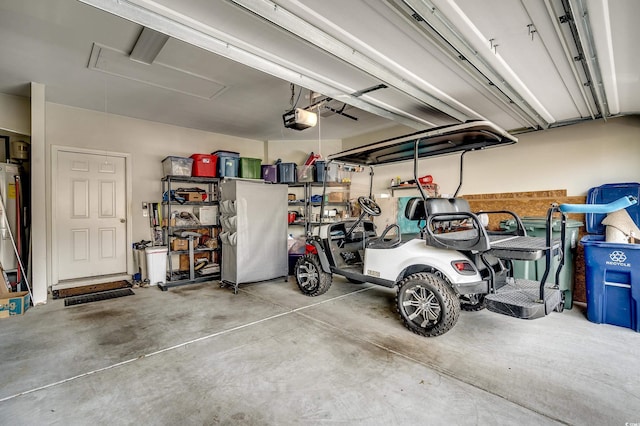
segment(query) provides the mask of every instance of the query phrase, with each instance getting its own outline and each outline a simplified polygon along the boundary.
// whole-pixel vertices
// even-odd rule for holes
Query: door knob
[[[121,218],[120,221],[121,223],[125,223],[127,221],[123,218]]]

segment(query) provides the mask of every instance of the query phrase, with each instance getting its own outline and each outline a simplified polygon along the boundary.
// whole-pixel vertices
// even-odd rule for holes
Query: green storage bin
[[[582,222],[570,219],[567,219],[566,226],[566,239],[564,247],[565,261],[563,268],[560,273],[559,282],[559,288],[565,292],[565,309],[571,309],[573,301],[574,253],[577,243],[578,229],[584,225]],[[514,278],[522,278],[537,281],[541,281],[547,263],[544,257],[535,261],[512,261]],[[537,237],[546,237],[546,217],[523,217],[522,221],[528,236]],[[552,224],[553,230],[553,238],[560,238],[561,230],[560,219],[554,219]],[[547,283],[555,283],[555,271],[559,262],[555,257],[552,263],[552,268],[547,279]],[[516,227],[514,220],[507,220],[500,223],[501,228],[508,231],[514,231]]]
[[[241,157],[240,159],[239,172],[239,177],[243,178],[254,179],[261,179],[261,159]]]

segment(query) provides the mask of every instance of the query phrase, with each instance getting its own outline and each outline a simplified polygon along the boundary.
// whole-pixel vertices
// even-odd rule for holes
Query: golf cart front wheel
[[[401,319],[407,328],[417,334],[428,337],[440,336],[450,330],[457,322],[460,312],[460,303],[453,291],[441,277],[430,273],[416,273],[407,277],[399,283],[396,301],[398,311]]]
[[[320,260],[316,254],[306,254],[298,259],[295,266],[295,276],[297,285],[302,293],[309,296],[317,296],[325,293],[331,285],[332,279],[332,275],[322,270]]]

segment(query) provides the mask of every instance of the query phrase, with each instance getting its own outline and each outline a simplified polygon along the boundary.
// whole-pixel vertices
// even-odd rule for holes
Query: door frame
[[[51,256],[50,263],[51,267],[50,286],[54,290],[68,288],[77,286],[79,281],[86,285],[125,279],[130,279],[133,272],[132,245],[132,192],[132,175],[131,154],[127,153],[73,147],[57,145],[52,145],[50,158],[51,182],[51,221],[50,225],[51,233]],[[57,199],[58,191],[57,170],[57,157],[59,152],[67,152],[77,154],[89,154],[110,157],[124,158],[125,164],[125,204],[126,226],[126,274],[120,274],[99,276],[78,280],[65,280],[60,283],[58,267],[59,257],[57,241]]]

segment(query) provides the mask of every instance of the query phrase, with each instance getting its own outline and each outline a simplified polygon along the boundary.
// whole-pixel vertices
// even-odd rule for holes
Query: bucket
[[[289,213],[288,211],[288,223],[291,224],[296,221],[297,215],[298,213],[294,211],[290,211]]]

